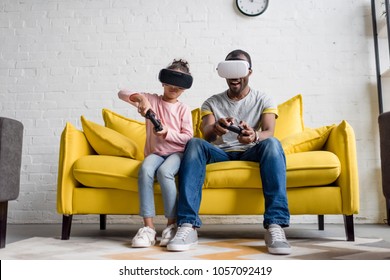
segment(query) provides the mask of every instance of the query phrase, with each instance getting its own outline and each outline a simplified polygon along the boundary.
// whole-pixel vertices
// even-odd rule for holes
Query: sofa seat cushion
[[[101,155],[90,155],[79,158],[73,165],[73,174],[76,180],[86,187],[118,189],[130,191],[138,192],[138,172],[142,161],[121,157]],[[324,151],[313,151],[291,154],[286,156],[287,166],[287,188],[297,187],[318,186],[328,185],[334,182],[340,174],[341,167],[340,162],[336,155],[330,152]],[[261,183],[258,164],[254,162],[240,161],[230,161],[210,164],[206,166],[206,174],[204,188],[216,189],[221,188],[261,188]],[[159,185],[155,182],[155,192],[160,193]]]
[[[76,180],[86,187],[102,188],[119,189],[138,192],[138,172],[142,161],[129,158],[103,155],[88,155],[80,158],[73,164],[73,174]]]
[[[314,186],[322,186],[331,184],[339,177],[341,170],[341,165],[339,160],[335,154],[325,151],[312,151],[286,155],[287,171],[287,188]],[[204,188],[257,188],[261,187],[261,183],[258,164],[254,162],[240,161],[229,161],[210,164],[206,166],[206,174]]]

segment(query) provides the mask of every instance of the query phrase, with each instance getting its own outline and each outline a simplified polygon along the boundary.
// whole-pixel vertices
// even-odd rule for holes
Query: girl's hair
[[[183,59],[174,59],[172,63],[167,67],[167,69],[174,70],[178,70],[180,71],[191,75],[189,68],[189,65],[187,61]]]

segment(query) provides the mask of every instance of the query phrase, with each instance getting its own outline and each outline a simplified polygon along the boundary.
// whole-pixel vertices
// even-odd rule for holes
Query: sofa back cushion
[[[116,131],[112,129],[93,122],[88,120],[83,116],[81,116],[81,121],[84,133],[90,144],[97,153],[101,155],[107,155],[123,157],[127,157],[135,159],[143,159],[143,152],[139,150],[139,148],[135,142],[131,139]]]
[[[132,140],[135,143],[142,154],[142,159],[143,157],[144,150],[146,139],[146,134],[145,123],[133,119],[127,118],[119,114],[114,112],[107,109],[103,109],[102,112],[103,119],[106,127],[110,128],[118,132]]]
[[[200,108],[195,108],[197,109],[193,109],[191,113],[192,113],[193,129],[194,130],[193,133],[194,137],[199,138],[203,138],[203,135],[201,129],[201,112]]]
[[[303,111],[302,96],[299,94],[284,102],[278,106],[278,118],[276,122],[275,137],[281,140],[292,135],[297,135],[304,131],[304,125],[302,113]],[[103,119],[106,127],[114,130],[127,137],[134,143],[138,150],[136,159],[141,160],[143,159],[143,155],[146,139],[146,134],[145,123],[132,119],[126,117],[108,109],[104,108],[102,112]],[[201,129],[201,112],[199,107],[192,110],[192,116],[194,133],[194,137],[202,138],[203,137]]]
[[[331,131],[337,125],[331,125],[315,128],[307,128],[302,132],[285,137],[281,140],[281,144],[286,155],[288,154],[295,153],[311,151],[321,150],[326,142]]]
[[[299,94],[284,102],[278,105],[278,117],[276,121],[275,133],[274,134],[276,138],[280,140],[291,135],[303,132],[304,130],[303,111],[302,96]]]

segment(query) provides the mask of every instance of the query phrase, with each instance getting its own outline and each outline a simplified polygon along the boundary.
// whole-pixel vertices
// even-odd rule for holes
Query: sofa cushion
[[[201,138],[203,138],[203,135],[201,129],[201,112],[200,108],[196,108],[191,111],[192,114],[193,128],[194,131],[193,132],[194,137]]]
[[[73,175],[78,182],[87,187],[104,188],[119,189],[138,192],[138,173],[141,161],[128,158],[112,156],[98,155],[90,155],[88,156],[83,156],[76,161],[73,166]]]
[[[114,112],[107,109],[103,109],[102,112],[103,119],[106,127],[110,128],[122,134],[132,140],[137,146],[139,150],[139,153],[143,153],[141,157],[137,157],[137,159],[143,159],[144,155],[144,150],[146,139],[146,134],[145,123],[133,119],[127,118],[119,114]]]
[[[323,147],[331,131],[336,125],[332,125],[330,126],[325,126],[313,129],[314,128],[307,128],[302,132],[286,137],[281,140],[281,144],[284,150],[285,154],[296,153],[310,151],[321,150]]]
[[[114,112],[107,109],[103,109],[102,113],[105,124],[105,126],[110,128],[126,136],[136,142],[141,148],[143,150],[145,145],[146,137],[145,123],[125,117],[119,114]],[[200,108],[196,108],[191,111],[192,115],[194,137],[202,138],[201,123],[201,119]]]
[[[121,156],[126,157],[139,159],[143,157],[143,153],[140,152],[139,149],[134,141],[112,129],[87,120],[84,116],[81,116],[81,121],[84,132],[88,141],[93,148],[98,154],[103,155]]]
[[[287,170],[287,188],[297,187],[320,186],[331,184],[339,177],[341,169],[341,165],[337,156],[331,152],[323,151],[312,151],[306,152],[290,154],[286,156]],[[206,174],[204,188],[258,188],[262,186],[258,167],[259,166],[256,162],[238,161],[229,161],[210,164],[206,166]]]
[[[74,163],[73,170],[73,175],[78,182],[87,187],[119,189],[138,192],[138,172],[142,161],[122,157],[98,155],[88,155],[80,158]],[[313,151],[286,155],[287,167],[287,188],[329,185],[335,181],[340,174],[340,163],[336,155],[330,152],[324,151]],[[262,187],[257,163],[245,161],[227,161],[207,165],[204,188],[216,189],[233,188],[237,189],[258,188]],[[160,192],[159,186],[155,182],[155,191]]]
[[[279,105],[278,106],[278,117],[276,121],[276,125],[274,134],[276,138],[280,140],[288,136],[299,133],[304,131],[303,111],[302,96],[299,94]]]

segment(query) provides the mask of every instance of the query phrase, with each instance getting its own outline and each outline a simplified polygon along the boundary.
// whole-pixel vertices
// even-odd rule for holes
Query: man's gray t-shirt
[[[237,101],[231,100],[228,96],[228,91],[225,91],[219,94],[214,95],[209,98],[202,104],[201,109],[202,118],[203,117],[210,114],[214,115],[216,120],[221,118],[234,117],[234,125],[238,125],[240,121],[245,121],[250,126],[256,130],[259,130],[261,125],[261,117],[263,113],[274,113],[277,117],[277,107],[272,98],[266,94],[256,90],[250,89],[250,93],[242,99]],[[250,147],[251,147],[255,144],[242,144],[238,142],[236,133],[229,131],[224,135],[217,138],[212,144],[226,151],[244,151]]]

